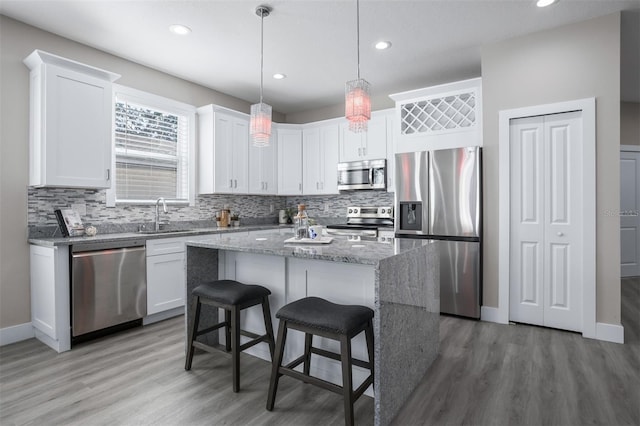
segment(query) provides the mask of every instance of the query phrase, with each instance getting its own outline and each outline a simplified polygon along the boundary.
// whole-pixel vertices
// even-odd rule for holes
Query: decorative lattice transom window
[[[476,124],[476,94],[472,92],[414,102],[401,105],[401,131],[402,135],[408,135],[419,133],[437,132],[472,127]]]

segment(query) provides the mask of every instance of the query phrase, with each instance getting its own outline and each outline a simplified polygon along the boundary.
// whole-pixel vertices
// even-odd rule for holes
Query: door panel
[[[447,241],[439,241],[440,253],[440,312],[476,318],[480,317],[479,285],[480,255],[480,242]]]
[[[573,253],[579,253],[583,243],[582,230],[582,214],[577,206],[582,206],[582,185],[581,112],[573,112],[512,120],[510,133],[511,153],[511,201],[510,316],[510,320],[570,330],[582,331],[582,290],[581,259],[572,258]]]
[[[625,277],[632,276],[640,276],[640,152],[635,152],[625,151],[621,152],[620,169],[620,184],[621,188],[620,205],[620,216],[621,262],[621,276]]]
[[[513,120],[511,127],[511,201],[511,253],[510,262],[511,268],[510,319],[517,322],[524,322],[543,326],[542,286],[543,246],[540,236],[543,232],[543,204],[541,200],[543,184],[542,158],[543,154],[543,124],[538,117]]]

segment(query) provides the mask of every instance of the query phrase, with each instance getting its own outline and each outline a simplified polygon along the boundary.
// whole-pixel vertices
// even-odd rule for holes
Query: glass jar
[[[309,238],[309,222],[308,217],[306,212],[306,208],[304,204],[298,204],[298,213],[295,218],[294,225],[295,239],[300,239]]]

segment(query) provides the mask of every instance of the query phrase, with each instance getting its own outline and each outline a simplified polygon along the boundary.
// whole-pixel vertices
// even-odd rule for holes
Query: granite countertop
[[[385,243],[374,241],[351,241],[343,237],[335,237],[329,244],[291,243],[284,243],[292,235],[281,235],[277,232],[262,234],[258,236],[236,235],[230,234],[218,239],[191,241],[187,241],[187,246],[253,253],[339,262],[370,265],[376,265],[382,260],[434,242],[428,240],[408,239],[394,239],[392,243]]]
[[[102,242],[112,242],[136,240],[144,240],[191,236],[211,234],[228,234],[262,230],[279,229],[286,227],[291,227],[291,225],[282,225],[273,224],[269,225],[259,225],[219,228],[215,227],[211,228],[196,228],[184,230],[172,230],[155,233],[132,232],[120,233],[98,234],[92,237],[87,236],[71,237],[39,238],[31,238],[27,240],[29,244],[52,247],[85,243]]]

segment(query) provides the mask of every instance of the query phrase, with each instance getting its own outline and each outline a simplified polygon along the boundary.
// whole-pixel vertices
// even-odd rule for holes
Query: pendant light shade
[[[269,145],[271,133],[272,115],[272,108],[270,105],[260,102],[260,103],[251,105],[250,131],[251,139],[254,146],[259,147],[265,147]]]
[[[356,14],[357,18],[356,22],[357,36],[357,79],[347,82],[345,88],[345,116],[349,123],[349,130],[353,132],[362,132],[367,131],[367,125],[371,115],[370,84],[364,79],[360,78],[360,61],[359,38],[359,0],[356,0],[357,12]]]
[[[367,131],[367,123],[371,116],[370,85],[365,79],[358,79],[357,80],[347,81],[345,89],[345,115],[349,123],[349,130],[353,132],[360,132]]]
[[[264,44],[263,27],[264,17],[270,16],[271,8],[264,6],[258,6],[256,9],[256,15],[260,16],[261,20],[261,55],[260,78],[260,102],[251,106],[250,127],[250,135],[253,145],[257,147],[266,147],[270,144],[272,116],[272,107],[263,102],[263,58]]]

